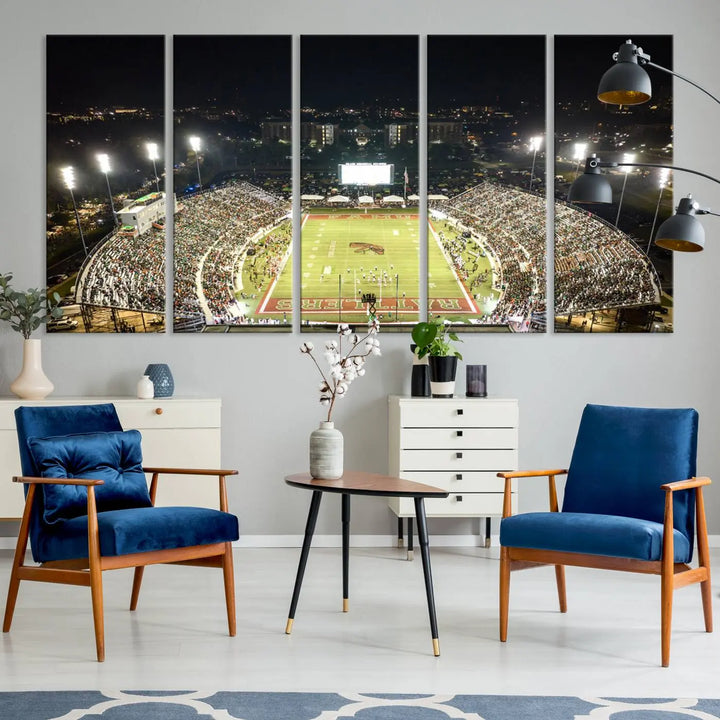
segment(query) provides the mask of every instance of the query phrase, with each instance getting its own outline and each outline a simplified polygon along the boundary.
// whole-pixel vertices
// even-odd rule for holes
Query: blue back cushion
[[[42,477],[99,479],[105,483],[95,487],[97,512],[151,506],[145,475],[142,470],[141,435],[136,429],[128,431],[78,434],[45,438],[29,438],[28,443],[30,451]],[[49,524],[87,514],[87,490],[84,486],[68,485],[43,485],[44,503],[43,520]]]
[[[663,523],[665,494],[660,488],[662,484],[695,477],[696,465],[698,414],[694,409],[660,409],[587,405],[584,409],[568,474],[562,510],[566,512],[603,514],[637,518]],[[692,542],[694,523],[694,491],[674,492],[674,526]]]

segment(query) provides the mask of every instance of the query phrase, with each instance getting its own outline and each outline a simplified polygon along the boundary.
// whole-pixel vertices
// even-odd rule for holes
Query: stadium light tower
[[[158,147],[157,143],[151,142],[146,143],[146,147],[149,159],[152,161],[153,165],[156,187],[157,192],[160,192],[159,184],[159,180],[157,172],[156,162],[159,158],[159,154]]]
[[[579,172],[579,167],[580,163],[586,156],[587,147],[587,143],[578,142],[574,144],[574,150],[573,159],[576,159],[575,177],[576,179]]]
[[[194,151],[195,155],[198,178],[199,189],[202,190],[202,184],[199,163],[199,152],[201,148],[201,139],[197,136],[192,136],[189,138],[190,148]]]
[[[533,157],[530,178],[529,185],[529,189],[532,189],[532,184],[533,180],[536,157],[536,155],[542,144],[543,136],[535,136],[531,138],[531,139],[529,148],[533,150]]]
[[[105,176],[110,201],[110,205],[113,217],[113,219],[116,229],[118,226],[118,221],[114,206],[114,204],[108,175],[111,170],[109,157],[106,153],[96,154],[99,165],[101,171]]]
[[[647,247],[646,254],[649,254],[651,244],[658,216],[659,208],[664,189],[668,183],[670,171],[667,167],[660,169],[658,182],[659,186],[659,193],[650,234]]]
[[[624,176],[620,198],[618,205],[618,209],[616,217],[615,227],[618,228],[619,219],[625,191],[627,180],[627,178],[635,159],[635,154],[629,153],[625,153],[623,156],[623,167],[621,168]]]
[[[81,240],[85,256],[87,257],[88,253],[77,209],[73,192],[75,185],[74,169],[70,166],[61,169],[62,177],[66,187],[69,190],[73,206],[75,217]]]

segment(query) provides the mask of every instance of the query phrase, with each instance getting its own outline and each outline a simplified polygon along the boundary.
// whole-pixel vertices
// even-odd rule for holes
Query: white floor
[[[720,632],[705,634],[698,585],[675,591],[671,668],[660,668],[659,578],[622,573],[567,568],[568,614],[558,613],[553,570],[545,567],[512,575],[509,639],[505,645],[497,640],[497,549],[439,548],[431,550],[442,656],[433,658],[420,559],[408,563],[400,549],[356,548],[351,551],[350,613],[341,613],[341,563],[339,549],[312,549],[292,635],[283,633],[299,554],[299,549],[238,549],[235,554],[238,619],[237,637],[227,637],[220,571],[200,568],[160,566],[147,569],[137,612],[127,611],[132,571],[105,572],[106,663],[96,663],[88,588],[22,582],[11,633],[1,635],[0,690],[53,689],[104,689],[410,692],[651,697],[720,697]],[[0,552],[0,589],[7,587],[11,553]],[[715,577],[720,577],[720,551],[713,551]],[[714,591],[716,626],[720,599]]]

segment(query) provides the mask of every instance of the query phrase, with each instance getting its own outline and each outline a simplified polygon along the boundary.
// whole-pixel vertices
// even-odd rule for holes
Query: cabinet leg
[[[414,555],[414,544],[413,546],[414,538],[413,539],[414,532],[414,526],[413,518],[409,517],[407,520],[407,560],[412,562]]]
[[[348,612],[349,608],[349,550],[350,528],[350,495],[345,492],[342,496],[342,547],[343,593],[343,612]]]
[[[491,518],[487,517],[485,520],[485,537],[484,542],[485,548],[491,548]]]
[[[404,545],[404,538],[403,521],[403,517],[398,517],[398,526],[397,547],[401,549]]]

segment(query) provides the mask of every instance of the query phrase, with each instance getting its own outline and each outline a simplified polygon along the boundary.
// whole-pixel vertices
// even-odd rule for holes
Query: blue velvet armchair
[[[197,565],[222,568],[229,634],[235,636],[236,626],[232,542],[238,539],[238,517],[227,512],[226,476],[238,474],[235,470],[199,470],[142,467],[141,436],[137,430],[124,431],[112,404],[77,406],[19,407],[15,413],[23,476],[12,479],[24,484],[26,499],[8,590],[3,632],[9,632],[21,580],[68,584],[90,587],[98,662],[105,659],[102,571],[113,569],[135,567],[129,610],[136,610],[145,565],[161,563]],[[217,476],[219,485],[220,510],[191,507],[154,507],[159,476],[166,473]],[[36,566],[25,566],[28,537]],[[153,477],[148,490],[145,473]]]
[[[695,477],[698,417],[693,409],[656,409],[587,405],[584,409],[569,469],[497,473],[505,479],[505,497],[500,534],[500,640],[507,640],[510,572],[540,565],[554,565],[561,613],[567,610],[564,565],[657,574],[661,576],[661,665],[669,666],[673,589],[700,582],[706,632],[712,632],[711,582],[708,543],[702,488],[711,482],[709,478]],[[515,478],[548,476],[550,512],[534,512],[511,516],[510,491]],[[555,477],[567,474],[562,511],[558,511]],[[698,566],[691,569],[695,533],[698,545]]]

